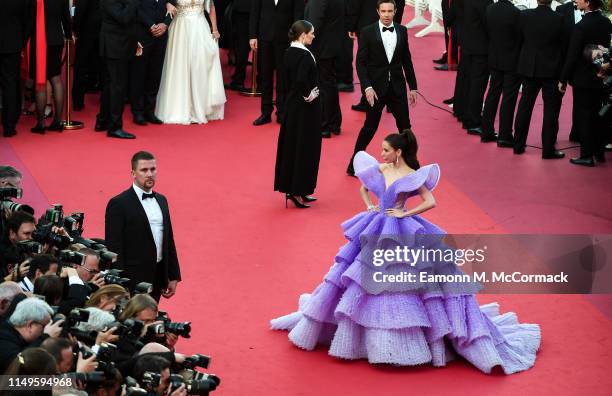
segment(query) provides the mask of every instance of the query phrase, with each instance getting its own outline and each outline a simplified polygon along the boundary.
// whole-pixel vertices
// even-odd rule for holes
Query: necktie
[[[144,200],[148,198],[153,198],[155,197],[155,193],[151,192],[153,193],[143,193],[142,198],[142,200]]]
[[[394,27],[383,27],[382,29],[383,33],[386,31],[394,32]]]

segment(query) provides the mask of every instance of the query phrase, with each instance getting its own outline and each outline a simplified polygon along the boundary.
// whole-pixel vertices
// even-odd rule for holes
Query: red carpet
[[[451,362],[446,368],[370,366],[367,362],[345,362],[329,357],[324,349],[304,353],[290,344],[286,333],[269,331],[269,319],[295,310],[299,294],[313,289],[322,280],[343,240],[339,224],[362,209],[356,180],[343,174],[364,115],[350,111],[350,104],[357,102],[359,93],[341,95],[344,119],[341,136],[324,141],[317,196],[319,200],[310,210],[285,209],[282,196],[272,191],[278,124],[252,128],[251,121],[259,115],[259,101],[229,93],[225,120],[200,126],[134,126],[125,112],[126,129],[139,137],[133,141],[112,140],[92,131],[98,98],[89,95],[86,110],[73,116],[87,124],[85,130],[40,136],[27,132],[34,119],[24,116],[16,138],[1,140],[0,162],[18,165],[25,174],[25,202],[33,202],[39,214],[48,203],[63,202],[67,211],[85,211],[87,236],[103,236],[104,210],[107,200],[130,185],[129,158],[136,150],[150,150],[158,157],[158,189],[169,197],[184,280],[179,286],[178,295],[162,304],[174,320],[193,320],[193,338],[179,342],[179,351],[204,353],[213,356],[212,371],[223,379],[215,395],[316,395],[477,394],[609,395],[612,384],[609,367],[612,362],[612,319],[609,296],[587,298],[576,295],[529,295],[479,296],[480,302],[500,301],[503,311],[515,311],[522,322],[541,324],[543,343],[534,369],[511,376],[483,374],[463,361]],[[421,101],[411,112],[413,127],[419,139],[421,163],[440,163],[443,178],[435,194],[439,206],[424,217],[453,233],[612,233],[612,168],[609,163],[592,169],[574,167],[566,161],[541,161],[539,151],[531,148],[521,157],[467,135],[450,115]],[[431,60],[439,57],[444,40],[438,35],[419,39],[411,37],[411,46],[421,93],[435,104],[452,95],[455,73],[433,72]],[[368,150],[378,156],[381,138],[395,126],[391,115],[384,115],[381,129]],[[566,147],[571,107],[567,96],[562,114],[559,148]],[[542,110],[540,101],[535,110],[530,142],[538,146]],[[570,156],[578,152],[574,149],[565,152]]]

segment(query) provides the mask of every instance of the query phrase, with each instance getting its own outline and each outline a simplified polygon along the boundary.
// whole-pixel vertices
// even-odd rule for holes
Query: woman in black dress
[[[321,148],[321,106],[318,98],[319,94],[316,64],[314,56],[305,46],[311,44],[314,37],[314,29],[312,24],[307,21],[302,20],[294,23],[289,32],[290,46],[286,51],[284,58],[284,70],[285,86],[287,90],[286,103],[286,115],[280,129],[277,152],[275,175],[275,190],[286,194],[286,207],[289,199],[299,208],[309,208],[307,202],[311,202],[317,199],[311,196],[316,186]]]

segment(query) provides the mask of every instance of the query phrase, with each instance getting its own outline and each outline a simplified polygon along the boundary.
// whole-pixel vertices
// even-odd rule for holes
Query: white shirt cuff
[[[370,86],[366,88],[365,88],[364,92],[366,92],[371,89],[374,89],[372,88],[374,87]]]
[[[84,283],[80,278],[80,277],[76,275],[71,275],[73,276],[69,276],[69,285],[77,284],[84,285]]]

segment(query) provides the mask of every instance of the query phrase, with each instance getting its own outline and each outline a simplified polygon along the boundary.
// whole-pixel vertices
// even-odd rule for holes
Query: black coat
[[[73,20],[73,28],[78,38],[83,38],[88,37],[95,38],[99,37],[102,23],[102,19],[100,7],[100,0],[78,0],[75,9],[75,14]]]
[[[45,26],[46,42],[47,46],[63,46],[65,38],[70,39],[72,36],[71,20],[68,0],[47,0],[44,2],[45,16]],[[35,43],[36,33],[36,21],[37,15],[36,8],[34,8],[31,24],[32,28],[32,42]]]
[[[356,67],[362,90],[372,86],[379,97],[385,96],[390,84],[398,96],[406,96],[406,81],[411,90],[417,90],[417,83],[409,49],[407,28],[400,24],[394,23],[395,32],[397,36],[397,44],[391,62],[388,62],[378,22],[362,29],[359,39],[359,45],[356,60]],[[392,77],[389,83],[389,72]]]
[[[520,10],[508,0],[499,0],[498,2],[488,6],[486,10],[486,17],[489,40],[488,56],[490,68],[505,71],[516,71],[519,54],[521,46],[519,26]]]
[[[304,0],[279,0],[276,6],[274,0],[252,0],[249,25],[249,38],[272,42],[289,42],[288,33],[292,25],[295,21],[303,19],[304,15]]]
[[[463,36],[462,31],[464,24],[464,11],[465,5],[464,0],[453,0],[450,5],[447,15],[447,19],[446,24],[451,27],[452,33],[456,38],[459,44],[462,45]]]
[[[44,334],[40,337],[31,343],[26,342],[21,335],[11,324],[7,321],[0,324],[0,372],[4,373],[8,367],[21,351],[22,351],[28,347],[38,347],[49,335]]]
[[[165,23],[168,27],[173,19],[167,14],[166,8],[167,0],[141,0],[137,8],[137,17],[135,26],[134,26],[136,38],[139,42],[143,44],[152,42],[155,38],[150,32],[150,29],[154,24]]]
[[[134,57],[137,47],[137,41],[133,32],[133,24],[136,20],[137,12],[137,7],[140,0],[100,0],[100,5],[102,13],[102,24],[100,36],[100,56],[112,59],[121,59],[128,60]]]
[[[305,19],[313,24],[315,31],[315,38],[312,44],[311,49],[314,53],[317,59],[327,59],[339,56],[342,44],[342,38],[346,34],[345,25],[345,4],[344,0],[309,0],[305,10]]]
[[[31,32],[32,26],[32,15],[34,12],[35,0],[2,0],[2,11],[0,14],[0,53],[4,54],[20,52],[25,46]]]
[[[555,79],[559,77],[562,54],[563,17],[547,6],[538,6],[538,8],[521,11],[520,20],[520,30],[522,43],[522,47],[520,52],[517,70],[520,75],[531,78],[551,78]]]
[[[486,10],[489,5],[492,4],[492,0],[464,0],[464,9],[462,34],[463,38],[462,45],[462,50],[465,54],[478,55],[485,55],[488,51],[488,33],[486,21]]]
[[[577,24],[573,30],[567,54],[560,79],[563,83],[569,80],[572,86],[583,88],[596,88],[602,86],[602,80],[596,76],[597,72],[596,67],[583,56],[584,48],[588,45],[601,45],[608,49],[612,32],[612,22],[600,12],[589,12],[583,16],[582,20]]]
[[[163,235],[162,260],[157,264],[157,253],[155,244],[148,219],[135,191],[131,187],[125,191],[111,199],[106,207],[105,224],[105,238],[108,249],[118,254],[118,260],[113,264],[113,268],[124,270],[122,276],[131,279],[130,289],[140,282],[148,282],[160,289],[165,288],[169,280],[181,280],[180,269],[175,246],[168,204],[166,198],[157,192],[155,198],[159,204],[163,217]],[[158,273],[163,278],[158,280]]]
[[[377,12],[377,0],[346,0],[347,18],[346,23],[348,31],[355,32],[360,32],[365,27],[379,20],[379,16]],[[405,1],[396,1],[397,12],[393,20],[397,23],[401,23],[401,21],[405,4]]]
[[[233,3],[232,8],[233,6],[233,11],[236,12],[249,13],[251,9],[251,6],[252,0],[234,0]]]
[[[287,94],[285,104],[285,119],[282,124],[279,135],[277,150],[274,187],[276,191],[296,195],[309,195],[313,193],[317,183],[318,172],[321,149],[321,105],[319,97],[309,103],[303,99],[309,96],[312,89],[318,85],[317,70],[315,62],[310,53],[300,48],[290,47],[285,51],[283,76]]]

